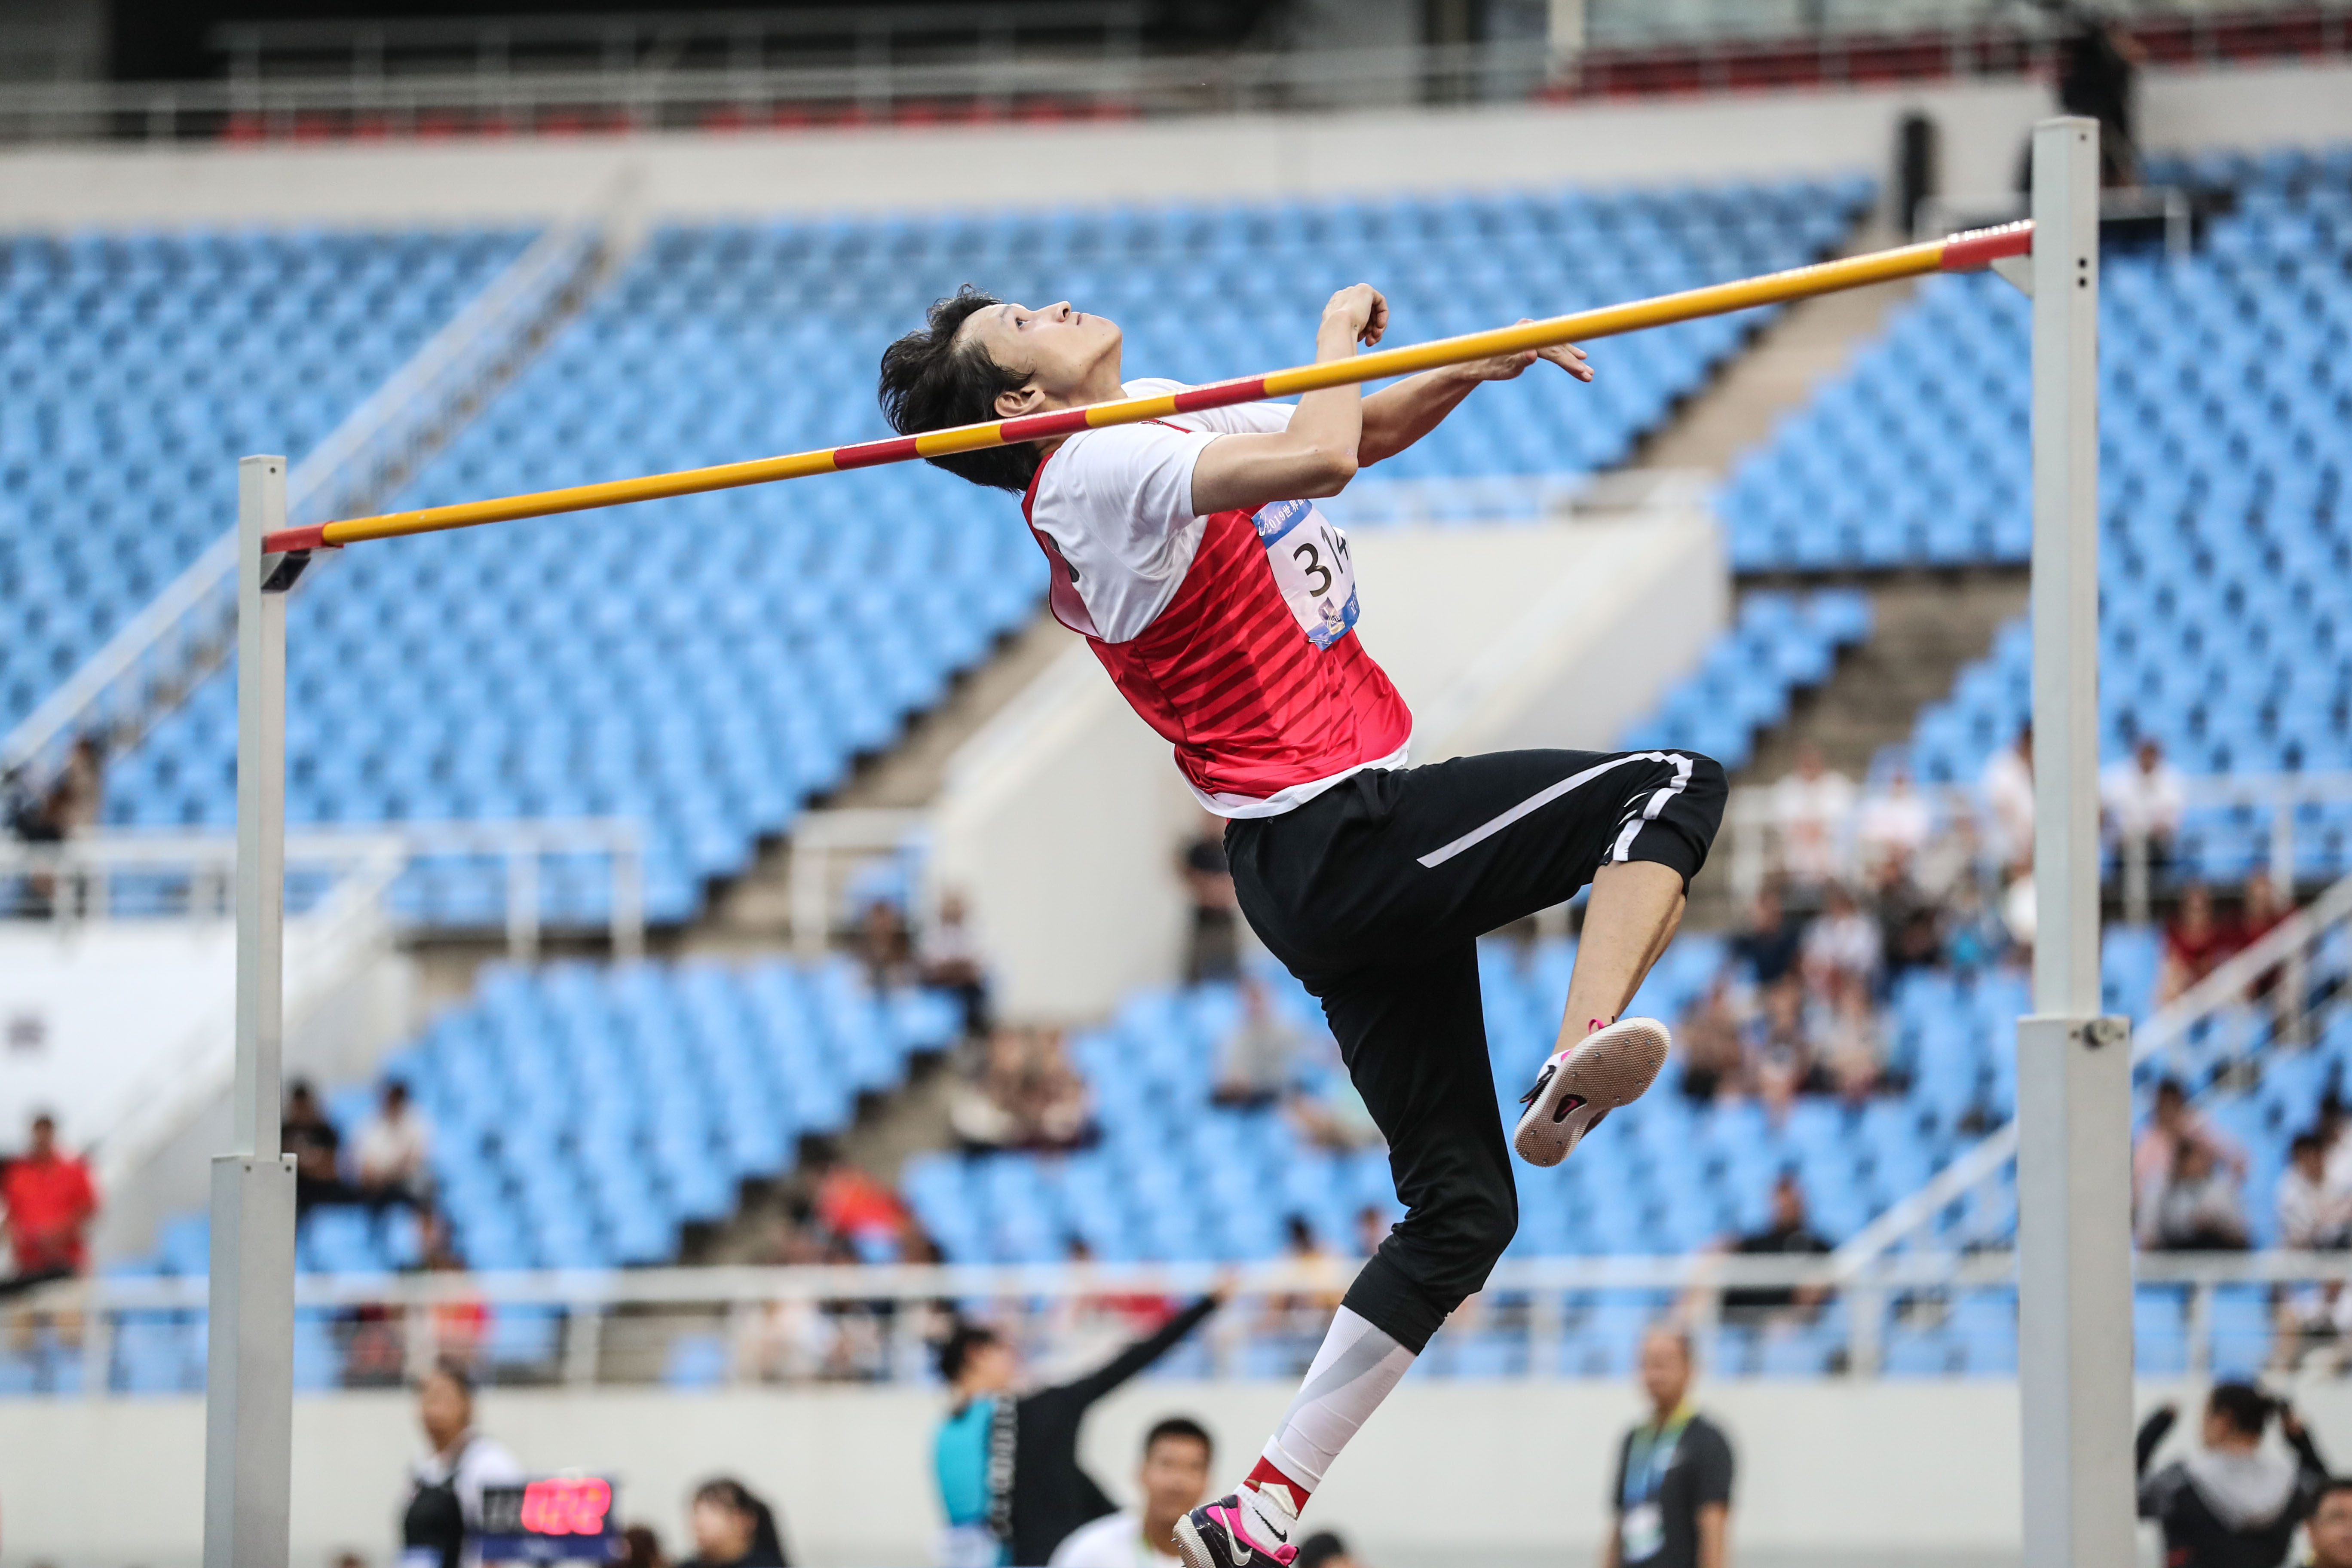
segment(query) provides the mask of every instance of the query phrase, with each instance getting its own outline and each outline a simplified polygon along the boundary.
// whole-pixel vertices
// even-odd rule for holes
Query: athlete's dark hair
[[[1002,301],[966,284],[954,296],[933,302],[924,327],[898,338],[885,350],[880,362],[878,396],[887,419],[898,435],[909,435],[996,419],[995,400],[1001,393],[1021,389],[1029,378],[998,364],[977,344],[958,342],[959,331],[970,317]],[[1019,493],[1025,492],[1041,460],[1034,444],[1023,444],[926,459],[971,482]]]
[[[2277,1405],[2272,1398],[2252,1384],[2242,1382],[2228,1382],[2216,1384],[2209,1394],[2208,1407],[2212,1414],[2220,1415],[2240,1433],[2252,1437],[2260,1437]]]
[[[1141,1449],[1147,1457],[1155,1446],[1163,1440],[1171,1438],[1197,1441],[1210,1458],[1213,1459],[1214,1447],[1213,1438],[1202,1426],[1190,1417],[1175,1415],[1160,1419],[1148,1431]]]
[[[950,1383],[958,1380],[974,1351],[1000,1342],[1000,1337],[995,1331],[985,1326],[959,1321],[940,1346],[938,1352],[939,1370],[942,1378]]]
[[[772,1507],[738,1480],[729,1478],[717,1478],[701,1484],[693,1495],[694,1503],[710,1502],[751,1518],[754,1532],[748,1556],[751,1561],[764,1561],[789,1565],[790,1560],[783,1548],[779,1528]]]

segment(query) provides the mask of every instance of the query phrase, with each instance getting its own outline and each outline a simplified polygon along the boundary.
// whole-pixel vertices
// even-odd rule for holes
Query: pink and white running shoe
[[[1297,1555],[1297,1548],[1278,1537],[1272,1545],[1260,1542],[1250,1533],[1250,1515],[1256,1510],[1244,1510],[1238,1494],[1230,1494],[1195,1510],[1176,1522],[1173,1536],[1184,1568],[1286,1568]]]
[[[1627,1017],[1591,1032],[1577,1045],[1550,1056],[1521,1103],[1527,1107],[1517,1126],[1513,1143],[1519,1155],[1532,1164],[1548,1167],[1560,1163],[1581,1139],[1612,1110],[1636,1100],[1647,1089],[1666,1059],[1671,1040],[1666,1026],[1653,1018]]]

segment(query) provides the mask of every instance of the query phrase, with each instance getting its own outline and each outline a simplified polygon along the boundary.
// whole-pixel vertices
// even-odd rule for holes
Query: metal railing
[[[363,43],[357,71],[331,77],[254,75],[190,83],[31,83],[0,92],[0,141],[436,133],[472,131],[625,131],[1105,113],[1122,117],[1270,111],[1427,103],[1463,104],[1957,76],[2010,76],[2048,68],[2056,44],[2048,22],[2021,8],[1996,19],[1937,20],[1899,31],[1875,25],[1767,37],[1589,28],[1581,44],[1535,37],[1406,47],[1168,54],[1108,49],[1091,56],[982,47],[958,58],[896,62],[876,48],[860,63],[772,67],[761,50],[735,50],[729,63],[680,68],[655,56],[631,68],[514,69],[491,49],[492,68],[399,75],[374,69]],[[2169,59],[2200,60],[2345,50],[2352,35],[2352,0],[2239,5],[2225,14],[2145,6],[2135,21]]]
[[[504,889],[503,927],[513,961],[535,960],[548,922],[542,868],[551,859],[586,858],[607,861],[606,936],[616,958],[641,956],[645,939],[645,854],[642,826],[633,818],[590,818],[400,822],[349,831],[314,830],[288,837],[285,857],[290,880],[324,879],[319,908],[331,909],[355,886],[379,900],[412,868],[438,861],[496,861]],[[28,916],[61,924],[123,918],[229,919],[236,850],[235,836],[112,831],[34,845],[0,840],[0,891],[16,895],[0,900],[0,916]]]
[[[1355,1259],[1221,1269],[1209,1265],[767,1267],[299,1277],[294,1299],[331,1360],[308,1371],[314,1385],[362,1385],[412,1377],[443,1356],[470,1363],[486,1380],[589,1386],[664,1383],[911,1382],[929,1377],[929,1344],[953,1313],[992,1321],[1047,1366],[1094,1357],[1176,1301],[1222,1285],[1233,1297],[1200,1333],[1203,1348],[1169,1369],[1176,1375],[1293,1377],[1305,1369]],[[1505,1259],[1425,1354],[1433,1374],[1549,1377],[1622,1373],[1633,1331],[1651,1320],[1680,1323],[1717,1374],[1880,1375],[1895,1336],[1940,1331],[1968,1298],[1990,1295],[2013,1323],[2016,1270],[2011,1252],[1890,1255],[1857,1269],[1841,1258],[1732,1255]],[[42,1287],[14,1304],[53,1325],[39,1344],[66,1372],[52,1383],[99,1398],[125,1390],[124,1333],[200,1332],[207,1281],[190,1278],[88,1279]],[[2217,1293],[2234,1286],[2282,1295],[2352,1282],[2352,1254],[2142,1254],[2137,1279],[2179,1308],[2178,1367],[2194,1376],[2214,1363]],[[2286,1363],[2304,1348],[2284,1328],[2261,1346],[2256,1359]],[[1807,1355],[1774,1364],[1774,1339],[1803,1342]],[[685,1351],[702,1363],[681,1378]]]
[[[553,226],[294,467],[289,479],[289,516],[315,519],[351,514],[386,500],[506,381],[589,286],[605,255],[615,197],[602,214]],[[231,529],[206,549],[0,742],[0,768],[26,768],[37,777],[55,766],[76,736],[93,734],[113,747],[129,742],[226,660],[234,640],[236,536]]]

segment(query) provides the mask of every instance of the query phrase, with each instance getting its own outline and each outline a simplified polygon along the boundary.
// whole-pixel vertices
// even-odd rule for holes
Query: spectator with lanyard
[[[2148,1464],[2179,1417],[2173,1405],[2161,1405],[2142,1424],[2136,1443],[2139,1515],[2161,1526],[2168,1568],[2275,1568],[2285,1561],[2296,1529],[2312,1511],[2330,1484],[2326,1466],[2294,1409],[2245,1383],[2216,1384],[2208,1397],[2198,1449],[2149,1475]],[[2294,1458],[2264,1450],[2261,1439],[2274,1412]]]
[[[470,1375],[457,1363],[444,1360],[426,1374],[418,1390],[418,1414],[429,1448],[412,1467],[402,1516],[400,1568],[479,1568],[481,1562],[478,1539],[482,1519],[482,1494],[486,1486],[515,1485],[525,1479],[520,1467],[506,1448],[475,1430],[474,1391]]]
[[[1719,1427],[1696,1411],[1689,1398],[1693,1363],[1688,1337],[1679,1329],[1659,1324],[1645,1335],[1640,1352],[1640,1378],[1654,1409],[1650,1420],[1628,1432],[1623,1442],[1611,1503],[1616,1516],[1602,1558],[1602,1568],[1726,1568],[1734,1459],[1729,1442]]]
[[[948,1528],[940,1553],[943,1568],[1007,1568],[1046,1563],[1061,1542],[1078,1528],[1117,1510],[1101,1488],[1077,1462],[1080,1425],[1093,1405],[1160,1359],[1224,1302],[1231,1289],[1222,1284],[1087,1376],[1021,1395],[1012,1393],[1019,1373],[1018,1352],[995,1330],[959,1323],[939,1351],[940,1370],[950,1385],[952,1405],[934,1440],[935,1476]]]

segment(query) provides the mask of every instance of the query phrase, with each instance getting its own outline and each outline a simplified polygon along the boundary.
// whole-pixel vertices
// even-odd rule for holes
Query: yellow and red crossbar
[[[2032,250],[2032,223],[2020,223],[1517,325],[1187,388],[1172,394],[1126,399],[790,455],[283,530],[265,536],[266,552],[308,550],[685,495],[989,448],[1184,413],[1419,373],[1425,370],[1654,327],[1940,271],[1971,271]]]

